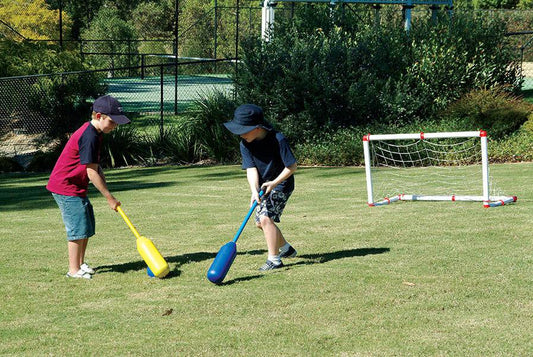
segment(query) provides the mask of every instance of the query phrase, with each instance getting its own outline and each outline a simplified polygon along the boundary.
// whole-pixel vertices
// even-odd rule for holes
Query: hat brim
[[[260,127],[260,125],[249,126],[245,126],[240,124],[238,124],[232,121],[224,123],[224,125],[228,130],[234,134],[238,135],[242,135],[247,133],[253,130],[258,127]]]
[[[131,122],[130,119],[123,115],[107,115],[116,123],[120,125],[121,124],[127,124]]]

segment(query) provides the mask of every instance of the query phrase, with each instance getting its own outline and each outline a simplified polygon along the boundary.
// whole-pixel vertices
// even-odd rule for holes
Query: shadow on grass
[[[261,274],[257,274],[257,275],[248,276],[229,280],[217,285],[221,285],[225,286],[228,285],[232,285],[239,282],[249,281],[257,278],[261,278],[265,275]]]
[[[355,257],[360,257],[368,255],[373,255],[386,253],[390,251],[390,248],[359,248],[357,249],[345,250],[327,253],[311,254],[305,255],[299,255],[295,258],[303,259],[305,260],[290,264],[285,264],[285,267],[290,267],[300,265],[320,264],[339,259]],[[251,280],[263,277],[263,274],[259,274],[235,279],[224,282],[218,285],[230,285],[238,282]],[[253,253],[247,252],[244,254],[262,254],[266,251],[255,251]]]
[[[27,186],[22,189],[16,188],[0,188],[0,211],[15,211],[38,210],[57,206],[50,192],[46,190],[45,185],[36,185],[32,186]],[[125,191],[145,189],[154,189],[174,185],[173,183],[163,182],[145,183],[133,182],[115,183],[108,185],[113,193]],[[99,197],[94,187],[90,186],[89,191],[89,198]]]
[[[165,257],[166,263],[176,263],[176,265],[164,279],[181,276],[180,266],[188,263],[205,261],[214,259],[217,253],[207,252],[196,252],[187,254]],[[145,262],[141,260],[124,263],[105,265],[96,267],[95,269],[99,274],[112,272],[119,273],[126,273],[132,271],[136,271],[145,270],[147,266]],[[253,251],[237,252],[237,255],[261,255],[265,253],[265,250],[251,250]],[[206,273],[208,268],[206,265]]]
[[[287,264],[287,266],[314,264],[319,264],[328,262],[332,260],[354,257],[359,257],[369,255],[373,255],[386,253],[390,251],[390,248],[359,248],[357,249],[345,250],[334,252],[318,254],[298,255],[297,258],[302,258],[306,260],[291,264]]]
[[[295,263],[284,265],[288,267],[300,265],[320,264],[339,259],[372,255],[381,254],[389,252],[390,248],[360,248],[356,249],[344,250],[334,252],[298,255],[296,259],[304,259]],[[176,265],[164,279],[176,277],[181,275],[180,267],[185,264],[195,262],[200,262],[214,259],[217,253],[215,252],[198,252],[166,257],[165,258],[168,263],[175,263]],[[112,272],[119,273],[126,273],[132,271],[146,270],[146,263],[141,260],[137,260],[139,261],[99,266],[95,268],[99,274]],[[263,277],[263,274],[242,277],[226,281],[218,285],[229,285],[244,281],[249,281],[254,279]],[[237,252],[237,255],[262,255],[266,253],[266,250],[250,250],[252,251]],[[206,266],[206,271],[210,267]]]

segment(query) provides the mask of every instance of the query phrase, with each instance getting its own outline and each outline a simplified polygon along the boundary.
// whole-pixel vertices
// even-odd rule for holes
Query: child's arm
[[[297,168],[297,164],[295,163],[289,167],[285,167],[281,173],[272,181],[268,181],[264,182],[261,188],[265,191],[265,195],[267,195],[278,185],[282,182],[289,178],[295,172]]]
[[[106,181],[102,171],[98,164],[93,163],[91,164],[87,164],[86,167],[87,173],[90,180],[93,184],[107,200],[110,207],[115,211],[121,204],[110,192],[107,187]]]
[[[248,168],[246,171],[247,175],[247,179],[249,184],[252,195],[250,205],[252,205],[254,201],[260,202],[259,193],[258,195],[259,185],[259,174],[257,168],[253,167],[252,168]]]

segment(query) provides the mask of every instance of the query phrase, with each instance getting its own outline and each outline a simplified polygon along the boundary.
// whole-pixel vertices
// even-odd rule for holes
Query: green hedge
[[[414,120],[421,121],[435,117],[451,103],[473,89],[507,85],[511,91],[519,91],[519,70],[515,62],[517,52],[507,44],[505,23],[499,18],[456,13],[452,22],[444,15],[436,26],[430,19],[419,19],[408,34],[404,30],[400,18],[394,18],[377,28],[373,25],[349,26],[331,26],[331,17],[323,16],[324,26],[312,28],[308,24],[294,20],[277,23],[273,41],[264,43],[256,39],[249,39],[244,42],[242,57],[244,62],[235,79],[240,102],[252,102],[264,107],[267,117],[284,131],[289,138],[298,143],[304,142],[326,130],[336,130],[343,127],[382,124],[404,125]],[[314,18],[313,23],[317,26],[321,19]]]

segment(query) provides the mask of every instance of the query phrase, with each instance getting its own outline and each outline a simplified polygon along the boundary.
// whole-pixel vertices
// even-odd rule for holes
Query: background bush
[[[524,130],[519,130],[508,137],[504,139],[489,143],[489,157],[492,162],[508,162],[533,161],[533,134]]]
[[[240,102],[253,102],[264,107],[267,117],[295,142],[304,142],[325,129],[335,131],[339,128],[379,123],[399,125],[433,118],[450,104],[472,89],[506,85],[514,91],[519,91],[520,79],[514,49],[507,45],[505,37],[505,22],[495,17],[469,15],[456,14],[451,25],[445,16],[436,26],[430,19],[418,19],[411,32],[406,33],[399,18],[383,24],[380,28],[368,25],[361,25],[351,32],[340,26],[331,26],[331,18],[314,19],[315,24],[324,21],[324,27],[312,28],[295,21],[277,23],[273,42],[265,43],[252,39],[245,41],[242,56],[244,63],[235,79]]]
[[[477,130],[482,129],[487,131],[492,136],[496,138],[501,138],[517,130],[521,125],[527,121],[528,117],[533,112],[533,105],[510,93],[501,88],[493,88],[491,89],[484,89],[474,90],[468,93],[460,99],[450,105],[445,116],[448,119],[463,121],[465,129],[469,128]]]
[[[0,173],[11,172],[23,171],[24,170],[22,166],[16,162],[13,158],[3,157],[5,156],[0,156]]]
[[[101,152],[100,164],[104,167],[117,167],[133,165],[143,165],[150,161],[151,155],[145,139],[133,125],[120,125],[110,133],[103,136],[103,140]]]
[[[75,76],[61,76],[57,75],[51,76],[41,77],[33,87],[33,91],[29,100],[30,107],[40,113],[50,121],[50,127],[46,134],[48,139],[60,139],[61,143],[65,141],[68,135],[78,129],[82,124],[90,119],[92,103],[91,99],[95,99],[105,93],[105,86],[100,84],[98,76],[93,73],[88,72]]]
[[[25,170],[31,172],[51,172],[56,162],[60,155],[63,148],[57,145],[54,150],[43,152],[45,151],[39,151],[34,154],[31,161]]]

